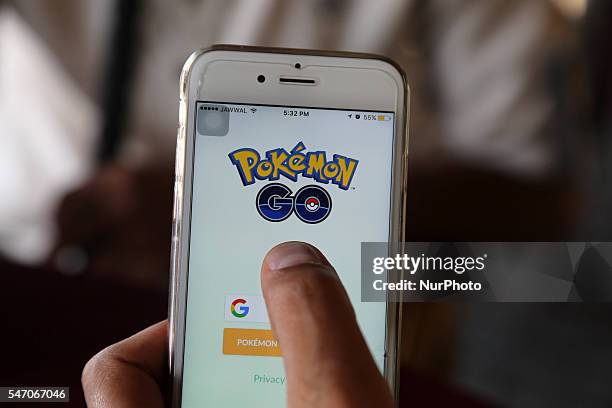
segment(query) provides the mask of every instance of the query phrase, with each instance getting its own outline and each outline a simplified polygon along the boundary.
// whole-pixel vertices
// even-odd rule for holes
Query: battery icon
[[[380,121],[389,121],[391,120],[391,116],[389,115],[377,115],[377,120]]]

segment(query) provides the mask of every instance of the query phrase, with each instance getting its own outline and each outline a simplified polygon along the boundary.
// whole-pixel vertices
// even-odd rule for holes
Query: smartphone
[[[252,406],[283,407],[286,403],[286,381],[280,349],[273,336],[260,286],[260,269],[264,255],[278,243],[295,240],[307,242],[318,247],[334,266],[351,299],[361,329],[372,354],[394,393],[398,377],[397,350],[400,312],[397,303],[361,303],[360,276],[361,242],[402,242],[403,236],[409,92],[404,73],[391,60],[373,55],[302,50],[230,46],[217,46],[191,55],[181,75],[173,224],[169,346],[173,407],[221,406],[226,407]]]

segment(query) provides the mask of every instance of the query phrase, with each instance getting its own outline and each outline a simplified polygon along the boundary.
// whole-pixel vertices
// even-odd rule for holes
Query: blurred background
[[[2,323],[0,385],[70,385],[72,406],[83,406],[79,373],[89,357],[105,346],[166,317],[167,305],[173,168],[179,72],[191,51],[219,43],[374,52],[396,59],[406,70],[412,90],[407,235],[413,241],[611,241],[612,211],[612,105],[611,58],[612,2],[605,0],[175,0],[54,0],[0,0],[0,313]],[[401,406],[612,407],[612,306],[605,304],[456,304],[424,303],[404,307]]]

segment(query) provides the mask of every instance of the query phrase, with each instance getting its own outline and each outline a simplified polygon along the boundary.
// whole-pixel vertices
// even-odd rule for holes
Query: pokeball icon
[[[326,219],[331,211],[331,197],[324,188],[314,185],[309,185],[302,188],[293,196],[291,190],[283,184],[277,183],[272,183],[262,188],[258,194],[256,200],[256,207],[259,214],[265,219],[272,222],[279,222],[285,220],[294,212],[299,219],[306,223],[313,224],[319,223]]]
[[[305,206],[306,210],[312,212],[316,211],[320,207],[320,203],[318,199],[315,197],[311,197],[306,200],[306,204]]]

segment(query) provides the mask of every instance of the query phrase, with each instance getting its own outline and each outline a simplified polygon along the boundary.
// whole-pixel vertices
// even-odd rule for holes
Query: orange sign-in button
[[[224,328],[223,345],[223,354],[234,355],[261,356],[281,356],[281,351],[277,340],[273,335],[271,330],[253,329]]]

